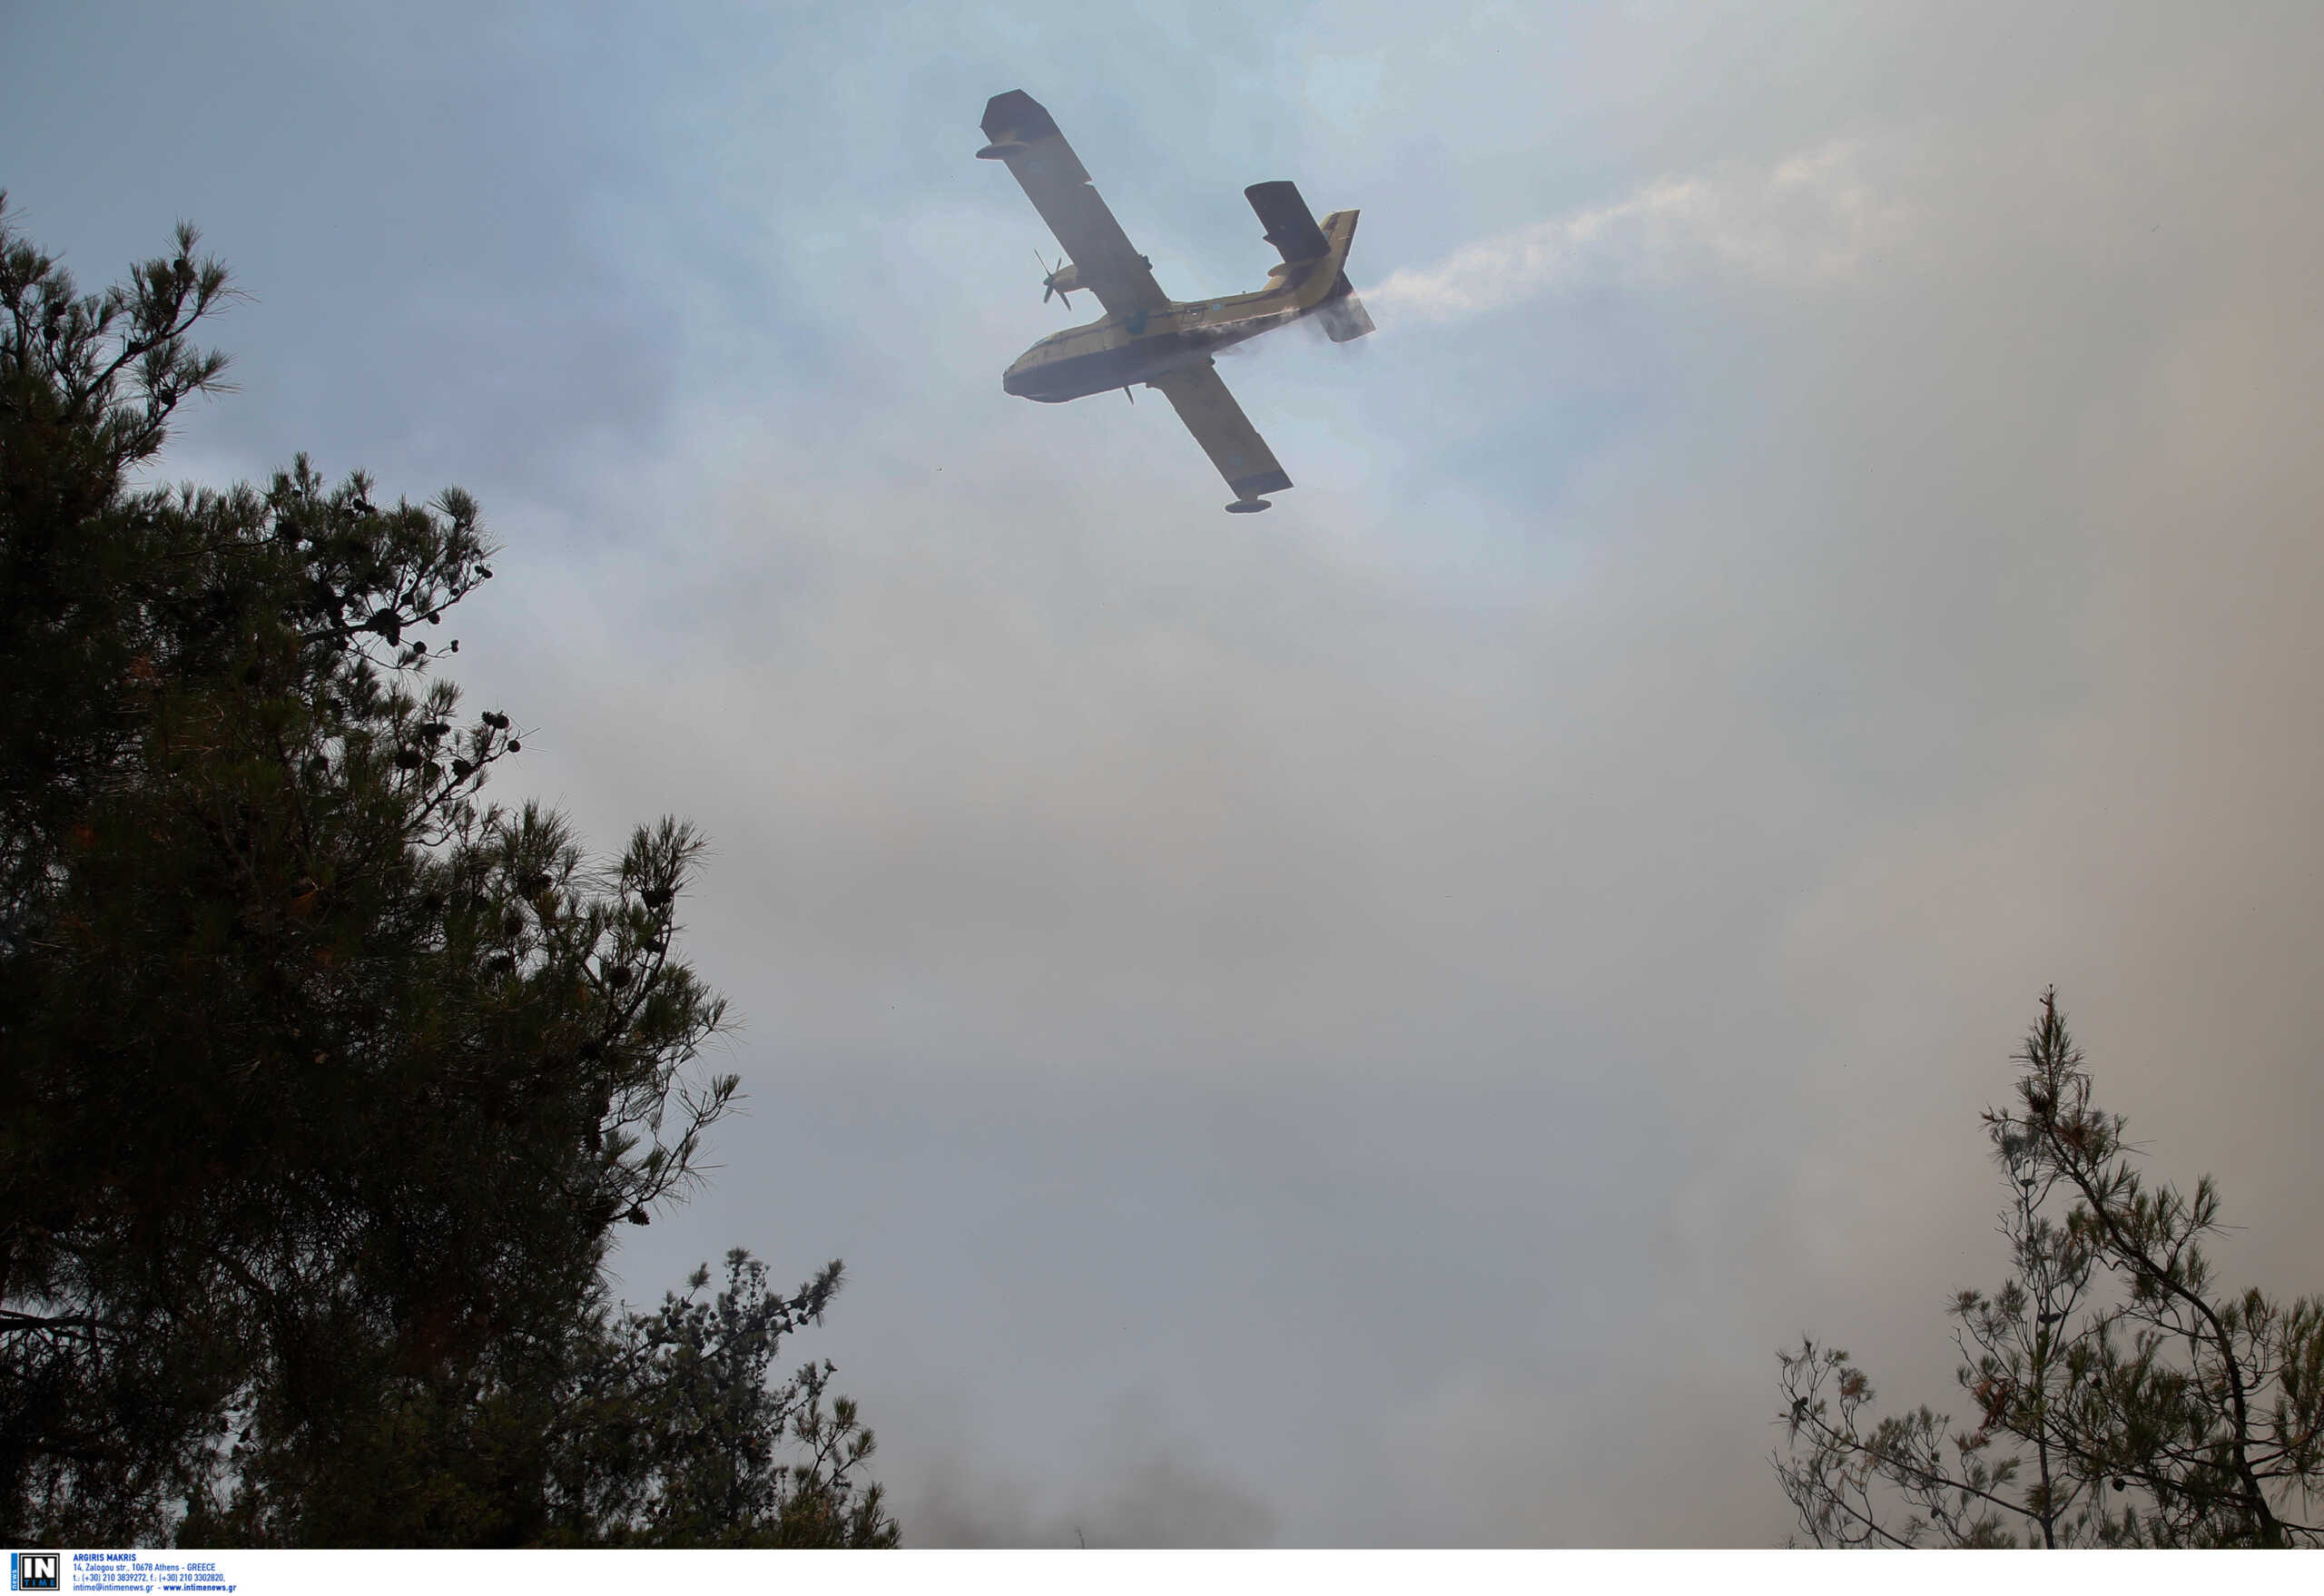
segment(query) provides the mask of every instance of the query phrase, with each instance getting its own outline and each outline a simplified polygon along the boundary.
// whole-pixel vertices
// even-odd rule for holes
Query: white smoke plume
[[[1768,167],[1721,166],[1695,175],[1658,179],[1613,204],[1575,210],[1468,246],[1433,266],[1398,271],[1366,291],[1366,300],[1381,316],[1450,321],[1486,313],[1591,280],[1659,281],[1709,274],[1739,275],[1777,281],[1824,281],[1846,277],[1902,234],[1905,209],[1868,175],[1861,147],[1843,141],[1795,155]]]

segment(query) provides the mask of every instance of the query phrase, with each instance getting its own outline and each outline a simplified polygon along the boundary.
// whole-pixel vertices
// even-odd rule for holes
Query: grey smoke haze
[[[2170,1176],[2217,1171],[2236,1224],[2222,1272],[2294,1291],[2324,1286],[2318,721],[2324,142],[2311,102],[2324,27],[2311,7],[1411,7],[1338,4],[1295,13],[1196,6],[1128,36],[1097,8],[993,5],[960,18],[814,8],[340,15],[55,11],[18,24],[0,134],[24,226],[98,281],[191,215],[257,297],[222,328],[245,391],[196,416],[171,475],[254,475],[300,448],[418,497],[455,480],[478,493],[507,552],[460,624],[459,681],[526,727],[526,766],[502,792],[563,803],[602,846],[665,809],[695,817],[718,844],[685,940],[748,1022],[725,1057],[753,1093],[710,1189],[622,1255],[636,1297],[739,1241],[797,1274],[838,1253],[852,1281],[816,1344],[863,1400],[916,1543],[1768,1543],[1788,1528],[1768,1472],[1774,1347],[1809,1328],[1853,1348],[1899,1401],[1951,1392],[1942,1302],[2000,1266],[1975,1110],[2001,1095],[2042,985],[2055,980],[2111,1099]],[[1266,259],[1238,189],[1275,175],[1364,216],[1351,271],[1382,325],[1359,359],[1292,341],[1228,375],[1300,486],[1256,525],[1233,517],[1165,406],[1026,406],[999,393],[1000,368],[1063,316],[1038,301],[1039,219],[973,151],[984,98],[1021,85],[1049,105],[1170,291],[1246,287]]]

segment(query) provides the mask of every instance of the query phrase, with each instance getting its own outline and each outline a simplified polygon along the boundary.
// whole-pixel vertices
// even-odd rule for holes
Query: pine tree
[[[674,1486],[587,1474],[655,1461],[660,1443],[611,1448],[575,1430],[576,1413],[626,1411],[633,1424],[755,1426],[756,1445],[822,1440],[820,1374],[804,1405],[704,1389],[704,1414],[644,1377],[637,1321],[606,1304],[603,1269],[615,1224],[641,1224],[694,1181],[702,1135],[732,1104],[738,1080],[695,1068],[725,1009],[674,952],[677,907],[702,846],[679,821],[639,829],[617,861],[590,860],[558,815],[482,800],[488,773],[522,746],[505,712],[463,715],[458,688],[435,675],[445,614],[493,574],[476,504],[455,488],[423,505],[381,502],[360,473],[328,488],[303,457],[263,489],[134,488],[182,399],[220,387],[225,360],[188,339],[234,291],[190,228],[117,289],[82,298],[55,262],[16,237],[0,214],[0,1536],[17,1541],[423,1544],[716,1536],[704,1514],[636,1509]],[[847,1474],[870,1448],[850,1409],[841,1448],[776,1493],[825,1510],[824,1544],[892,1540],[874,1488],[852,1494]],[[762,1352],[830,1296],[835,1267],[777,1315],[743,1291]],[[659,1403],[576,1403],[629,1384]],[[601,1524],[573,1504],[630,1502]]]
[[[2207,1176],[2190,1197],[2140,1174],[2124,1141],[2125,1119],[2093,1107],[2092,1079],[2050,991],[2022,1052],[2017,1107],[1985,1113],[1985,1129],[2009,1195],[2002,1226],[2011,1243],[2013,1274],[1996,1292],[1960,1291],[1949,1307],[1974,1422],[1960,1429],[1928,1407],[1875,1419],[1873,1385],[1845,1352],[1807,1340],[1780,1358],[1787,1448],[1772,1461],[1806,1531],[1818,1545],[2280,1547],[2324,1545],[2324,1300],[2221,1291],[2202,1252],[2203,1238],[2219,1231],[2220,1197]]]

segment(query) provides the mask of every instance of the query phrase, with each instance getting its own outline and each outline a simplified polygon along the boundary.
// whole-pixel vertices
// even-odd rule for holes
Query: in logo
[[[57,1591],[61,1590],[61,1554],[54,1552],[25,1552],[12,1553],[10,1558],[11,1591]]]

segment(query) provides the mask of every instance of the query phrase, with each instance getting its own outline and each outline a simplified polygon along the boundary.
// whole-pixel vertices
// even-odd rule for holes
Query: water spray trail
[[[1653,283],[1701,275],[1738,275],[1781,282],[1824,282],[1846,277],[1896,238],[1905,221],[1905,211],[1874,184],[1859,147],[1841,142],[1761,168],[1726,166],[1691,176],[1659,179],[1610,205],[1579,209],[1465,247],[1433,265],[1398,271],[1364,293],[1381,320],[1451,322],[1490,312],[1592,279]]]

